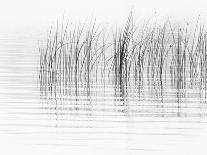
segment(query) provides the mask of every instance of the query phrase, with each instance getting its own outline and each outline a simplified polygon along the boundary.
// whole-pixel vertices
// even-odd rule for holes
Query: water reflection
[[[163,81],[162,84],[158,82],[150,82],[150,85],[145,86],[143,85],[134,85],[129,83],[121,82],[115,82],[111,85],[109,81],[102,83],[91,82],[85,83],[79,83],[65,87],[55,85],[49,86],[53,88],[48,88],[44,85],[40,85],[41,94],[41,98],[45,100],[45,102],[49,102],[49,100],[53,100],[56,102],[56,106],[63,104],[73,106],[75,107],[69,110],[78,112],[78,110],[84,110],[88,112],[91,110],[96,112],[101,111],[105,112],[108,111],[109,113],[113,111],[114,108],[116,112],[126,112],[130,115],[134,116],[161,117],[198,117],[206,115],[205,109],[206,95],[205,97],[206,91],[201,89],[189,89],[183,88],[183,80],[181,83],[179,78],[177,81],[173,81],[173,85]],[[88,107],[83,109],[82,106]],[[111,81],[117,81],[115,79]]]
[[[190,149],[200,150],[205,149],[207,123],[206,119],[206,99],[205,78],[203,78],[202,84],[193,84],[191,88],[187,86],[180,86],[179,78],[172,78],[173,83],[171,83],[170,74],[163,74],[162,78],[156,75],[157,71],[146,78],[143,68],[136,67],[135,74],[125,77],[114,76],[114,71],[108,76],[107,70],[98,68],[96,72],[101,72],[102,76],[95,76],[96,69],[89,73],[83,70],[82,76],[76,75],[83,79],[71,77],[67,80],[60,80],[60,75],[53,72],[42,72],[44,82],[40,80],[40,86],[37,86],[34,77],[38,77],[36,69],[37,63],[33,55],[38,59],[38,55],[33,46],[28,49],[23,46],[17,47],[12,47],[16,53],[5,50],[5,57],[0,57],[2,63],[1,82],[0,131],[2,144],[2,148],[12,148],[16,154],[21,154],[29,146],[29,150],[26,154],[31,154],[34,147],[42,148],[48,154],[88,154],[117,154],[121,155],[136,154],[169,154],[173,152],[184,152]],[[32,38],[29,34],[28,38],[22,36],[26,31],[19,33],[24,40],[23,41],[17,37],[17,43],[22,41],[24,43]],[[100,58],[104,60],[100,62],[102,68],[106,68],[104,57],[104,53],[100,53]],[[26,58],[25,60],[19,59],[19,53]],[[182,78],[189,84],[188,78]],[[139,66],[139,61],[136,61],[136,65]],[[185,151],[180,151],[181,146]],[[34,51],[33,54],[27,51]],[[71,70],[70,74],[75,75]],[[17,146],[20,150],[16,151]],[[7,147],[4,147],[8,141]]]

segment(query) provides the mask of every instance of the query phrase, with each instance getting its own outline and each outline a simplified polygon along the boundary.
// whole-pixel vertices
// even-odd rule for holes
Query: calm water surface
[[[46,36],[46,29],[38,27],[22,27],[14,29],[2,29],[0,33],[0,137],[1,149],[7,154],[64,154],[70,155],[83,154],[118,154],[122,155],[153,154],[183,154],[206,154],[206,150],[205,146],[207,137],[206,101],[202,93],[197,89],[182,90],[182,93],[174,89],[168,89],[163,91],[162,95],[156,95],[156,91],[153,92],[146,88],[140,89],[133,87],[126,88],[128,93],[123,94],[121,90],[116,88],[109,83],[94,85],[88,91],[88,87],[80,86],[78,90],[78,96],[75,92],[75,88],[71,88],[73,90],[70,96],[45,96],[41,94],[38,79],[38,63],[39,59],[38,46],[38,41]]]

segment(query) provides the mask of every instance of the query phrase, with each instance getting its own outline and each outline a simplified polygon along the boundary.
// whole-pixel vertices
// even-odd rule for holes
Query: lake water
[[[45,37],[48,27],[40,26],[21,26],[14,29],[9,27],[2,28],[0,34],[0,135],[0,147],[3,154],[24,154],[73,155],[80,154],[99,155],[104,154],[135,155],[139,154],[143,155],[147,154],[152,155],[180,154],[181,155],[206,154],[206,148],[207,134],[206,101],[199,89],[189,89],[179,92],[175,89],[168,89],[163,92],[161,96],[149,91],[147,88],[140,89],[135,87],[127,87],[127,93],[123,94],[121,89],[109,83],[92,86],[89,91],[87,87],[80,87],[78,95],[73,92],[71,95],[63,97],[61,96],[42,96],[38,79],[39,63],[38,42]]]

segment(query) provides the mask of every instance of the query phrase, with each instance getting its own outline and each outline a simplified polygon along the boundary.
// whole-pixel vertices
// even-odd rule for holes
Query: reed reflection
[[[207,32],[205,26],[197,23],[194,29],[187,24],[183,26],[174,26],[169,20],[162,25],[155,25],[149,21],[141,26],[137,26],[132,13],[128,17],[125,25],[121,28],[117,28],[111,33],[107,33],[104,29],[97,25],[95,21],[90,23],[89,25],[77,26],[62,23],[61,29],[58,26],[54,33],[50,32],[46,45],[40,46],[40,71],[39,75],[40,83],[40,91],[42,96],[58,98],[67,98],[72,101],[75,97],[77,104],[82,102],[82,98],[86,98],[87,102],[93,105],[97,102],[98,98],[103,97],[105,102],[111,104],[111,100],[105,97],[113,98],[115,102],[119,101],[123,105],[130,106],[132,105],[148,107],[147,113],[153,112],[160,113],[160,108],[164,109],[164,115],[175,115],[179,117],[183,115],[187,108],[200,107],[198,100],[206,101],[206,81],[207,61],[206,57],[207,53]],[[195,98],[189,96],[193,90]],[[185,105],[184,110],[182,105]]]

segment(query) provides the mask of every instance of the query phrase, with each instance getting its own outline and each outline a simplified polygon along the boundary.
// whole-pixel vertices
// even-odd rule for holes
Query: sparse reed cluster
[[[206,89],[207,69],[207,31],[204,25],[199,24],[192,30],[188,24],[182,27],[174,26],[168,21],[163,25],[157,25],[153,26],[148,23],[139,28],[135,23],[132,15],[130,15],[124,27],[108,33],[103,29],[97,26],[95,22],[88,26],[84,25],[75,28],[67,23],[56,28],[55,32],[51,31],[45,45],[41,45],[39,49],[40,53],[40,69],[39,76],[41,89],[52,91],[58,87],[67,88],[62,90],[69,91],[70,89],[79,87],[81,85],[85,85],[89,86],[95,83],[111,82],[122,87],[129,85],[138,86],[157,86],[162,88],[166,85],[170,85],[174,88],[179,89],[191,88],[196,86],[202,89]]]

